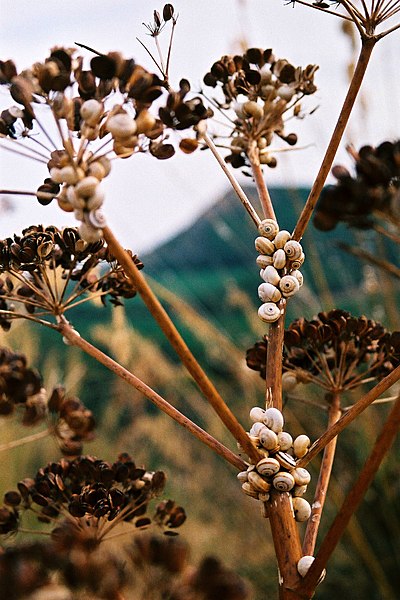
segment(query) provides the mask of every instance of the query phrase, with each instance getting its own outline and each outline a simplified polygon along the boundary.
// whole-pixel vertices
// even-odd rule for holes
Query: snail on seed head
[[[302,252],[302,247],[300,243],[294,240],[289,240],[284,244],[283,248],[286,254],[290,261],[291,260],[297,259],[301,256]]]
[[[285,297],[289,297],[293,295],[298,291],[300,286],[297,278],[291,275],[286,275],[282,277],[279,283],[279,287],[282,293]]]

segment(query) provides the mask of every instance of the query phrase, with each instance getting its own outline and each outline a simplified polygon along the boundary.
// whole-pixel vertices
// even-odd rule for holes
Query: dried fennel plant
[[[310,2],[292,1],[354,22],[362,39],[360,55],[341,112],[309,196],[293,232],[285,231],[276,220],[273,198],[269,192],[262,169],[277,166],[276,139],[294,147],[298,135],[286,131],[286,120],[306,115],[303,104],[316,90],[317,64],[300,67],[275,56],[272,49],[250,48],[241,55],[225,56],[215,62],[204,78],[205,88],[196,96],[185,78],[175,92],[169,80],[170,55],[177,17],[171,3],[146,26],[156,45],[157,58],[145,47],[160,74],[155,74],[116,51],[105,54],[81,44],[92,56],[89,70],[75,48],[54,47],[46,59],[19,73],[12,60],[0,62],[2,84],[8,87],[15,104],[1,114],[0,127],[4,148],[46,165],[48,174],[36,191],[5,190],[1,193],[36,197],[43,206],[55,201],[63,212],[73,212],[80,226],[72,228],[33,226],[1,242],[0,325],[7,331],[15,318],[33,321],[60,333],[66,342],[80,348],[129,384],[238,470],[243,491],[260,503],[263,515],[269,519],[279,571],[279,594],[282,599],[311,598],[324,575],[326,563],[395,437],[400,423],[400,400],[396,401],[380,436],[314,559],[316,540],[339,433],[400,378],[400,333],[387,331],[377,322],[336,309],[309,321],[298,319],[285,331],[286,304],[300,289],[304,280],[300,270],[305,258],[300,241],[311,218],[341,140],[375,44],[400,26],[396,24],[379,33],[378,28],[400,10],[399,2],[375,0],[371,2]],[[258,289],[262,304],[257,314],[268,327],[268,335],[249,352],[247,363],[266,379],[265,406],[251,408],[252,427],[247,433],[196,360],[142,274],[139,258],[123,248],[108,225],[102,208],[105,197],[101,182],[112,173],[112,161],[146,153],[159,160],[169,159],[177,147],[185,153],[209,147],[256,227],[257,262],[263,282]],[[100,597],[123,599],[128,583],[120,561],[102,554],[91,562],[91,553],[115,526],[135,525],[137,529],[146,528],[154,521],[159,528],[180,526],[185,512],[170,500],[158,505],[153,520],[145,515],[149,501],[163,490],[165,476],[138,468],[130,457],[122,454],[114,464],[80,454],[81,449],[73,445],[72,458],[49,464],[8,494],[0,514],[1,533],[7,534],[18,531],[22,509],[32,510],[43,522],[54,524],[61,518],[63,523],[52,531],[54,553],[72,545],[74,553],[66,553],[62,585],[90,588]],[[181,413],[152,388],[84,338],[73,327],[66,315],[70,309],[95,296],[116,305],[138,293],[197,385],[238,444],[241,452],[236,454]],[[312,445],[306,433],[293,438],[284,429],[282,390],[294,387],[299,381],[321,387],[329,410],[327,429]],[[78,401],[68,404],[60,390],[30,405],[57,412],[72,432],[72,441],[78,445],[92,432],[91,418]],[[168,592],[171,598],[204,597],[203,577],[225,575],[222,566],[209,564]],[[228,167],[244,169],[254,178],[261,210],[253,206]],[[305,467],[320,451],[324,451],[313,507],[303,497],[311,477]],[[344,412],[341,395],[365,383],[375,385]],[[54,566],[47,549],[41,547],[43,578],[38,577],[38,586],[49,583]],[[230,128],[227,137],[212,133],[208,123],[218,110]],[[46,108],[58,131],[58,140],[53,140],[38,115],[37,104]],[[101,577],[96,588],[92,575],[106,564],[114,586],[108,587]],[[4,555],[16,569],[27,559],[23,551]],[[167,57],[162,54],[158,37],[171,25]],[[223,597],[246,598],[248,593],[239,583]],[[302,547],[297,521],[309,521]],[[143,543],[140,560],[151,563],[150,549]],[[41,387],[33,385],[28,397],[40,395]],[[6,370],[14,358],[4,351]],[[4,387],[2,407],[11,402]],[[219,151],[225,146],[230,150],[224,160]]]

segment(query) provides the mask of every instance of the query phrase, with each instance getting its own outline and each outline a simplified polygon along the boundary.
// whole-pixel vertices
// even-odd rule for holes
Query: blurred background
[[[112,174],[104,183],[106,190],[105,210],[112,228],[126,246],[139,253],[151,283],[201,363],[244,426],[248,426],[248,409],[263,402],[264,381],[244,364],[245,351],[266,332],[256,315],[258,274],[254,261],[252,224],[229,188],[213,157],[206,151],[184,156],[178,153],[168,162],[145,155],[114,163]],[[268,527],[249,498],[242,495],[233,470],[148,404],[143,397],[112,377],[102,367],[62,343],[53,332],[16,322],[8,334],[1,333],[1,343],[24,352],[40,371],[48,388],[61,381],[70,393],[77,394],[95,413],[100,425],[96,440],[84,450],[112,461],[119,451],[127,451],[148,468],[165,470],[169,478],[168,495],[187,508],[188,520],[181,532],[190,543],[194,559],[213,552],[253,583],[256,600],[276,598],[276,566]],[[196,91],[209,67],[223,54],[240,52],[244,46],[272,47],[277,55],[297,65],[320,64],[316,77],[317,91],[307,105],[316,113],[292,125],[305,149],[280,154],[277,168],[265,170],[281,226],[291,230],[301,209],[340,109],[354,56],[350,38],[342,33],[340,20],[300,6],[294,9],[280,0],[199,2],[184,0],[173,3],[179,16],[171,63],[172,85],[187,77]],[[151,70],[151,61],[135,37],[152,46],[142,22],[151,22],[153,9],[163,10],[145,0],[43,1],[39,3],[2,0],[0,55],[3,60],[14,58],[19,70],[46,56],[50,46],[83,43],[100,51],[119,50]],[[400,522],[397,506],[400,498],[399,445],[394,446],[328,568],[328,576],[316,597],[328,600],[338,593],[354,600],[395,600],[398,587]],[[235,445],[186,374],[138,297],[119,308],[105,308],[87,302],[70,315],[76,329],[152,386],[197,423],[234,450]],[[389,328],[398,329],[399,279],[338,250],[337,241],[366,242],[375,249],[375,240],[370,232],[357,233],[341,225],[328,235],[310,227],[303,240],[307,260],[304,270],[306,285],[289,307],[288,323],[301,315],[307,318],[335,306],[382,321]],[[399,137],[400,80],[395,75],[400,35],[394,34],[378,45],[345,139],[356,146]],[[341,436],[321,532],[325,532],[357,470],[362,466],[389,406],[374,405]],[[42,464],[59,456],[57,445],[50,439],[31,446],[4,451],[0,490],[5,491]],[[27,197],[11,201],[11,209],[1,215],[0,237],[8,236],[33,223],[65,225],[74,223],[52,205],[43,208]],[[44,167],[1,150],[1,188],[35,190],[46,175]],[[323,431],[327,413],[287,398],[285,427],[293,436],[306,431],[313,440]],[[0,434],[4,443],[22,436],[18,419],[0,419]],[[234,171],[249,195],[256,197],[250,179]],[[305,387],[296,394],[318,402],[318,392]],[[336,162],[351,165],[342,143]],[[9,107],[9,95],[0,87],[1,108]],[[382,249],[390,257],[397,256],[394,246]]]

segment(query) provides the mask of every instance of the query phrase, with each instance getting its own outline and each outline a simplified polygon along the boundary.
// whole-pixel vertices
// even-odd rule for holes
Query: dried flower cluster
[[[330,392],[336,392],[353,389],[368,381],[383,377],[400,364],[400,331],[390,333],[379,323],[362,316],[354,317],[348,312],[338,309],[327,312],[320,312],[316,318],[309,320],[302,318],[295,320],[285,332],[284,342],[283,383],[287,390],[292,389],[298,383],[307,383],[312,382]],[[247,366],[260,372],[261,377],[266,378],[266,360],[268,337],[264,336],[263,340],[257,343],[247,351]]]
[[[131,59],[125,59],[119,52],[97,53],[91,60],[89,70],[84,70],[84,58],[76,54],[76,49],[56,47],[45,60],[18,74],[15,64],[10,60],[0,62],[0,83],[9,87],[11,97],[18,105],[2,111],[0,119],[0,134],[14,142],[8,149],[18,152],[21,147],[26,151],[25,155],[46,164],[50,175],[38,189],[37,198],[41,204],[49,204],[55,197],[62,210],[74,213],[80,224],[80,234],[88,243],[100,240],[105,219],[101,209],[104,199],[101,181],[110,173],[112,157],[127,158],[136,153],[147,152],[159,159],[169,159],[175,152],[173,144],[167,142],[169,129],[184,130],[213,115],[212,111],[204,107],[201,98],[188,98],[190,87],[188,80],[181,80],[179,92],[173,92],[166,81],[151,73]],[[37,105],[47,105],[56,123],[60,139],[60,148],[55,145],[39,118]],[[52,148],[40,142],[40,151],[27,140],[35,141],[34,134],[36,127],[43,131]],[[184,153],[196,149],[196,139],[180,142]],[[165,92],[166,105],[151,111],[152,105]],[[173,5],[167,5],[164,18],[173,19]],[[160,17],[155,14],[157,36],[163,26]]]
[[[236,169],[248,164],[249,153],[257,153],[260,163],[275,168],[277,161],[270,148],[273,138],[277,136],[291,146],[296,145],[297,137],[294,133],[285,134],[285,118],[293,115],[297,117],[301,115],[301,99],[305,96],[313,94],[317,89],[314,83],[314,75],[318,67],[310,64],[305,68],[295,67],[285,59],[276,59],[271,49],[250,48],[242,55],[224,56],[212,65],[210,72],[205,75],[204,84],[222,90],[223,99],[214,98],[215,105],[226,115],[233,126],[230,136],[230,154],[224,159]],[[233,118],[229,117],[233,113]]]
[[[375,148],[370,146],[363,146],[357,153],[351,152],[355,162],[355,177],[345,167],[338,165],[333,168],[332,173],[337,180],[337,184],[325,187],[320,197],[314,217],[314,225],[319,229],[327,231],[333,229],[339,222],[343,222],[354,228],[365,229],[370,228],[381,218],[389,221],[394,224],[399,223],[400,219],[400,140],[394,142],[386,141]]]
[[[290,492],[294,518],[301,522],[308,520],[311,514],[311,506],[303,497],[311,478],[310,474],[306,469],[296,466],[296,459],[306,456],[311,440],[305,435],[299,435],[294,440],[288,432],[283,431],[284,423],[283,415],[278,409],[271,407],[265,410],[259,407],[253,407],[250,412],[250,418],[254,422],[248,434],[252,442],[264,457],[255,465],[251,464],[246,471],[242,471],[238,475],[244,493],[263,502],[264,516],[268,517],[268,509],[266,503],[270,498],[270,490],[274,489],[280,492]]]
[[[1,510],[0,530],[2,534],[18,531],[22,511],[32,510],[41,522],[52,523],[52,536],[58,545],[69,548],[75,545],[86,547],[94,547],[104,540],[115,526],[122,523],[141,528],[154,524],[169,531],[180,526],[186,519],[184,510],[172,501],[163,501],[158,505],[152,518],[147,515],[148,503],[163,491],[166,479],[163,471],[151,472],[137,466],[127,453],[119,455],[118,460],[112,464],[92,456],[80,456],[72,460],[64,459],[51,463],[39,470],[34,478],[26,478],[18,483],[18,491],[12,490],[6,493],[4,499],[5,505]]]
[[[258,314],[261,320],[268,323],[276,322],[280,317],[282,301],[296,294],[303,283],[303,277],[299,269],[304,262],[305,256],[300,243],[292,239],[290,232],[285,230],[280,230],[277,222],[272,219],[264,219],[258,227],[261,236],[255,239],[255,248],[260,253],[256,260],[261,269],[260,275],[264,282],[259,286],[258,291],[259,298],[263,303],[258,310]]]
[[[0,416],[5,417],[23,409],[22,424],[26,426],[31,426],[44,422],[48,424],[49,430],[54,436],[63,454],[69,456],[75,456],[81,454],[83,442],[93,440],[95,422],[92,412],[85,407],[77,397],[71,397],[66,394],[64,388],[60,386],[55,387],[50,396],[42,385],[42,380],[39,374],[33,369],[28,367],[25,355],[13,352],[6,348],[0,348]]]
[[[27,314],[39,317],[46,315],[59,316],[80,302],[96,297],[101,297],[103,304],[108,296],[112,304],[117,305],[121,304],[121,298],[132,298],[137,293],[121,267],[111,254],[103,239],[90,243],[86,242],[80,235],[78,229],[69,227],[61,230],[55,227],[31,226],[23,231],[21,236],[0,240],[0,279],[0,324],[4,330],[9,330],[12,320],[24,315],[17,312],[16,305],[24,305]],[[132,262],[140,269],[144,266],[136,256],[131,254]]]

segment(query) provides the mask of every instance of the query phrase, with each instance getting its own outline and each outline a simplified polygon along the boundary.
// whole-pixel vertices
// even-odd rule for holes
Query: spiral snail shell
[[[311,477],[310,473],[304,468],[298,467],[290,471],[293,476],[295,480],[295,484],[298,486],[304,485],[308,485],[310,483]]]
[[[284,423],[284,418],[280,410],[276,408],[272,407],[266,410],[263,419],[264,424],[275,433],[278,433],[282,431]]]
[[[262,268],[266,268],[268,266],[273,264],[273,257],[271,256],[260,254],[262,255],[257,256],[256,261],[257,265]]]
[[[274,252],[273,257],[273,266],[277,269],[282,269],[285,267],[286,263],[286,255],[283,249],[279,249]]]
[[[248,473],[248,480],[249,482],[257,492],[267,492],[271,489],[271,484],[266,481],[262,478],[260,474],[255,471],[252,471]]]
[[[259,224],[258,229],[261,235],[269,239],[269,240],[273,240],[278,232],[279,228],[278,224],[275,220],[271,219],[265,219]]]
[[[259,439],[262,446],[268,450],[275,450],[278,446],[278,438],[276,434],[272,430],[265,426],[259,433]]]
[[[302,252],[302,247],[300,243],[294,240],[289,240],[284,244],[283,248],[289,260],[292,260],[297,259],[301,256]]]
[[[268,302],[261,305],[258,310],[258,315],[262,321],[269,323],[277,321],[281,317],[281,312],[278,306],[272,302]]]
[[[304,435],[300,435],[294,439],[293,445],[294,453],[297,458],[301,458],[305,456],[307,453],[310,446],[311,442],[308,436]]]
[[[281,277],[276,269],[271,265],[266,267],[265,267],[263,271],[262,277],[266,283],[269,283],[275,286],[279,284]]]
[[[293,440],[291,435],[288,433],[282,431],[278,433],[278,442],[281,451],[285,451],[289,449],[292,445]]]
[[[297,258],[291,261],[290,264],[291,269],[297,269],[301,268],[302,264],[304,263],[305,257],[303,251],[299,258]]]
[[[295,294],[299,289],[299,282],[296,277],[290,275],[286,275],[282,277],[279,283],[279,287],[282,293],[285,297],[289,297]]]
[[[260,407],[254,406],[250,411],[250,419],[255,423],[262,420],[265,414],[265,410]]]
[[[274,243],[265,237],[256,237],[255,244],[255,248],[260,254],[271,255],[275,250],[275,248]]]
[[[293,476],[290,473],[282,471],[282,472],[277,473],[274,477],[272,482],[275,489],[282,492],[288,492],[294,487],[295,483]]]
[[[297,496],[292,498],[292,502],[294,514],[296,521],[301,522],[308,520],[311,515],[311,507],[307,500],[301,497]]]
[[[280,468],[279,462],[275,459],[271,457],[267,457],[262,459],[257,463],[256,468],[258,472],[262,475],[266,476],[270,476],[274,475],[279,472]]]

